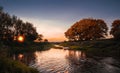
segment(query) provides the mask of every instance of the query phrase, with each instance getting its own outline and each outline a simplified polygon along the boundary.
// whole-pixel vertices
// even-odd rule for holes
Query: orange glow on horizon
[[[24,42],[24,37],[22,36],[18,36],[17,40],[20,42]]]
[[[54,42],[62,42],[66,40],[68,40],[64,37],[52,37],[50,38],[51,37],[47,38],[49,40],[47,41]]]

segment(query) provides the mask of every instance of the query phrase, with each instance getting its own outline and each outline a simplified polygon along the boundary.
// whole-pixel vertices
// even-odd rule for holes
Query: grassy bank
[[[82,50],[86,51],[87,56],[94,57],[92,56],[106,57],[110,57],[119,58],[120,54],[120,45],[119,41],[118,41],[111,39],[105,39],[103,40],[98,40],[86,41],[72,42],[65,42],[60,44],[60,45],[65,46],[67,46],[71,48],[69,49],[76,50]]]
[[[32,68],[29,67],[20,62],[9,59],[5,57],[0,57],[0,73],[39,73],[36,69]]]
[[[36,69],[28,67],[28,66],[23,63],[21,63],[21,62],[10,59],[10,57],[14,54],[22,53],[31,52],[39,51],[44,50],[48,50],[52,45],[50,43],[46,42],[36,43],[38,42],[31,42],[17,43],[19,42],[6,43],[0,42],[0,73],[38,73],[38,71]]]
[[[52,48],[52,44],[51,44],[47,42],[39,42],[41,43],[35,42],[30,42],[18,43],[16,42],[10,45],[10,47],[9,52],[12,53],[18,53],[31,52],[37,51],[48,50],[51,46]]]

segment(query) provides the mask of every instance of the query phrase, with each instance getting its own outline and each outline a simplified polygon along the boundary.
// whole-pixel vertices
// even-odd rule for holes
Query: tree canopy
[[[17,36],[22,35],[24,36],[26,40],[32,41],[36,39],[38,35],[38,34],[35,27],[34,27],[32,23],[26,22],[24,22],[20,19],[15,16],[11,16],[7,13],[4,12],[1,6],[0,9],[0,41],[4,40],[5,41],[12,41],[16,35],[17,38]]]
[[[96,39],[105,38],[105,37],[107,34],[108,27],[107,26],[105,22],[101,19],[96,19],[86,18],[88,19],[83,19],[78,22],[74,23],[65,33],[65,35],[68,39],[72,41],[77,40],[92,40]]]
[[[120,20],[118,19],[116,20],[114,20],[112,24],[112,27],[110,33],[111,34],[113,35],[115,39],[120,39]]]

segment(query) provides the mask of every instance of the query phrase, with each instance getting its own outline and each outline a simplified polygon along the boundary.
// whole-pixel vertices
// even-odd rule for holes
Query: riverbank
[[[10,51],[9,49],[10,53],[16,53],[14,54],[18,53],[31,52],[37,51],[48,50],[51,46],[52,48],[52,44],[47,42],[30,42],[18,43],[17,42],[13,43],[10,47]]]
[[[70,47],[71,50],[82,50],[86,52],[87,56],[92,57],[96,56],[99,57],[113,57],[119,59],[120,53],[120,45],[119,41],[117,41],[113,39],[106,39],[102,40],[98,40],[86,41],[72,42],[64,42],[59,45]]]
[[[0,43],[0,73],[39,73],[36,69],[29,67],[23,63],[22,62],[11,59],[11,56],[14,54],[23,53],[28,52],[26,53],[31,52],[39,51],[46,50],[47,50],[53,45],[47,42],[39,42],[41,43],[33,42],[26,42],[22,43],[14,42],[5,44],[1,42]]]
[[[13,60],[9,58],[4,57],[0,57],[0,73],[39,73],[37,70],[37,69],[29,67],[22,63],[18,61]]]

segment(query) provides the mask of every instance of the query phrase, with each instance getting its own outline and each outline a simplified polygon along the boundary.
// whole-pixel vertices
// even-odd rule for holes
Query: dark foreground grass
[[[0,73],[39,73],[36,69],[32,68],[29,67],[20,62],[9,59],[4,57],[0,57]]]

